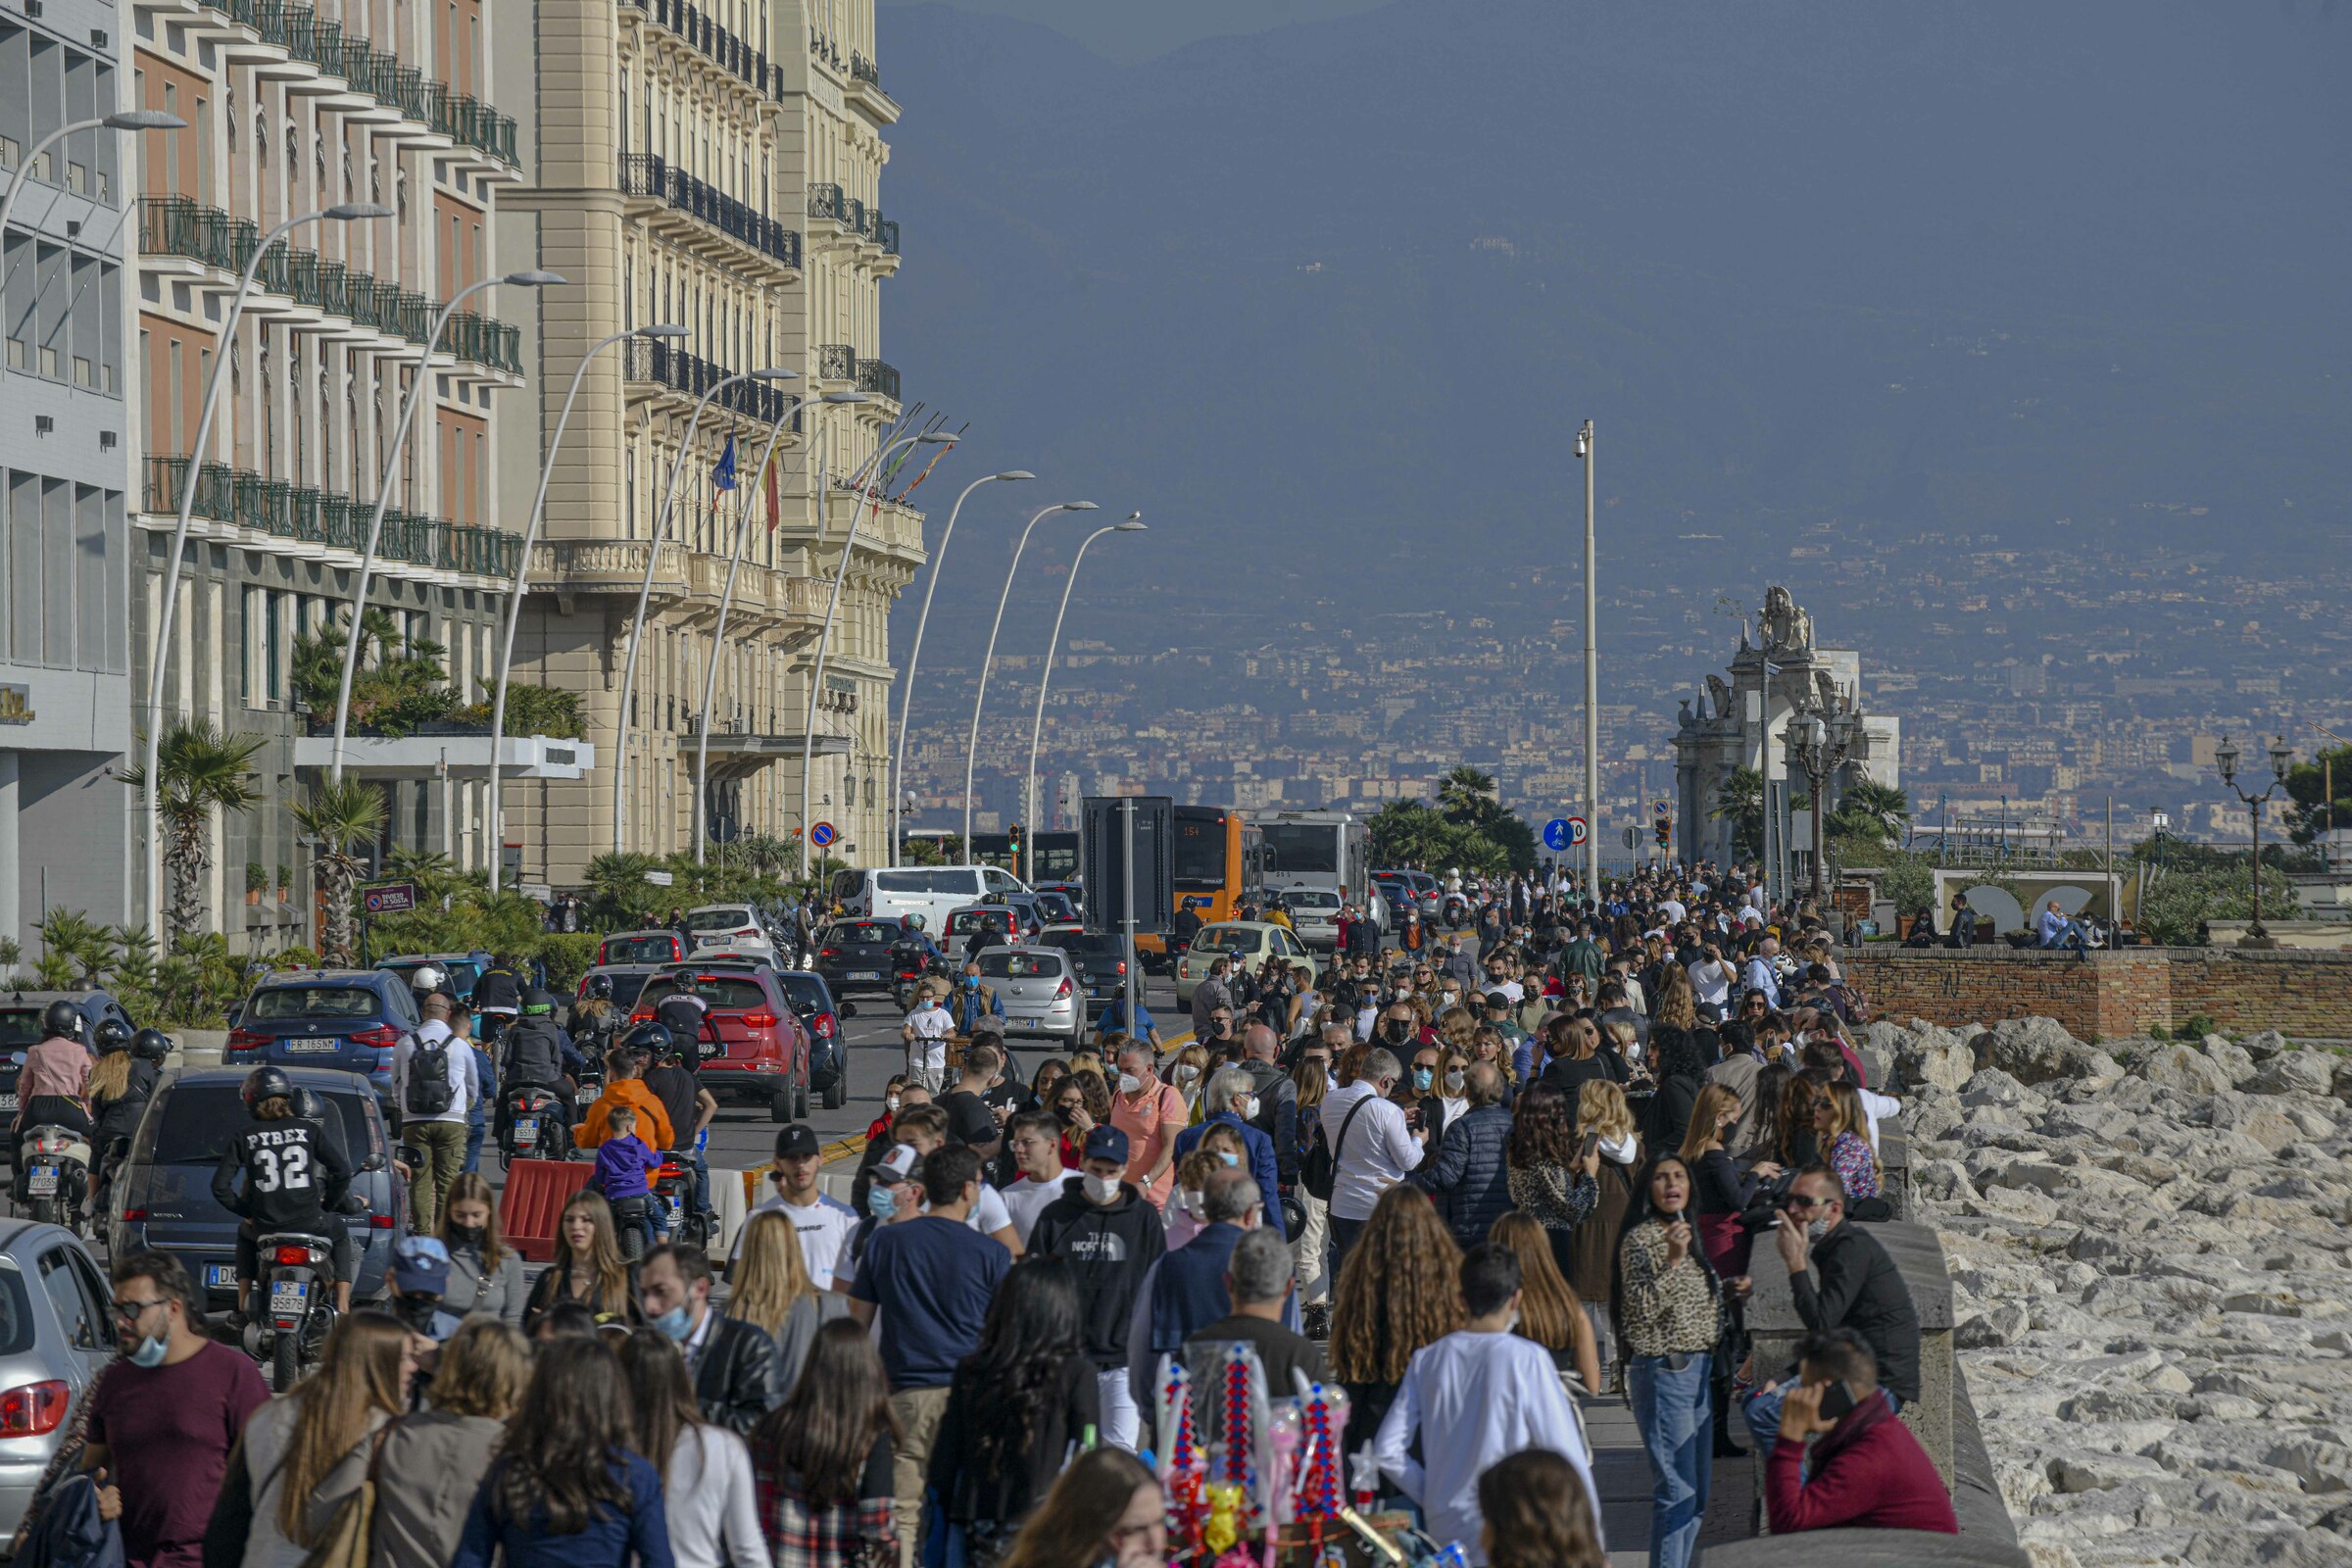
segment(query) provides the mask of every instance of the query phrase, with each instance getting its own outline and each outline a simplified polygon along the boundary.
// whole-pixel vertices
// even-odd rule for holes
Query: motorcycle
[[[892,955],[894,977],[893,998],[902,1012],[911,1009],[918,990],[925,979],[935,975],[943,979],[952,978],[948,964],[943,957],[925,957],[918,949],[904,944],[893,946]]]
[[[552,1090],[537,1084],[518,1084],[505,1090],[503,1100],[505,1129],[500,1139],[501,1166],[510,1166],[515,1158],[562,1160],[570,1152],[570,1130],[563,1111],[562,1102]]]
[[[690,1169],[673,1159],[665,1157],[656,1176],[653,1186],[654,1200],[659,1206],[655,1217],[663,1223],[668,1238],[698,1247],[706,1246],[709,1240],[707,1223],[692,1205],[693,1177]]]
[[[20,1138],[17,1156],[17,1177],[13,1196],[17,1204],[25,1206],[34,1222],[56,1224],[78,1231],[87,1208],[91,1151],[86,1135],[69,1127],[47,1123],[29,1128]]]
[[[261,1267],[254,1288],[260,1298],[244,1328],[246,1352],[270,1368],[272,1390],[281,1394],[293,1388],[305,1364],[315,1364],[335,1319],[333,1243],[327,1236],[289,1232],[260,1236],[256,1249]]]

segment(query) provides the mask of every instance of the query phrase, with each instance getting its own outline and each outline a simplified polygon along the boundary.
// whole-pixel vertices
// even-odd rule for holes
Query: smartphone
[[[1843,1380],[1830,1383],[1825,1393],[1820,1408],[1820,1413],[1825,1419],[1838,1420],[1852,1409],[1856,1401],[1851,1389]]]
[[[1598,1133],[1587,1133],[1580,1149],[1579,1161],[1590,1159],[1597,1151],[1599,1142]]]

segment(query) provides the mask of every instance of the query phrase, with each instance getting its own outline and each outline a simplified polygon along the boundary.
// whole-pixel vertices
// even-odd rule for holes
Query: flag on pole
[[[771,457],[768,462],[764,487],[767,527],[772,533],[780,524],[780,502],[778,494],[780,475],[777,459]]]
[[[736,439],[730,435],[714,468],[712,476],[714,487],[722,491],[733,491],[736,487]]]

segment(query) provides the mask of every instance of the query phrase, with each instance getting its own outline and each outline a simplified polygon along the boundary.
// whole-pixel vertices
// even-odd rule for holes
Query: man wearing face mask
[[[1424,1142],[1409,1126],[1405,1111],[1391,1099],[1404,1073],[1396,1052],[1384,1047],[1368,1054],[1353,1083],[1330,1090],[1320,1106],[1320,1122],[1335,1167],[1329,1209],[1333,1250],[1330,1268],[1334,1278],[1382,1194],[1422,1163]]]
[[[411,1235],[396,1244],[388,1272],[391,1297],[387,1306],[412,1332],[438,1347],[463,1325],[463,1318],[444,1307],[450,1264],[447,1249],[436,1237]]]
[[[1248,1171],[1234,1166],[1214,1171],[1202,1186],[1200,1207],[1201,1229],[1185,1245],[1165,1253],[1139,1293],[1129,1329],[1128,1385],[1140,1408],[1150,1407],[1158,1356],[1176,1351],[1202,1327],[1227,1315],[1233,1309],[1225,1277],[1235,1246],[1245,1234],[1263,1225],[1263,1206],[1256,1184]]]
[[[120,1524],[123,1559],[134,1565],[193,1565],[203,1560],[202,1544],[232,1448],[248,1417],[270,1400],[270,1391],[251,1357],[203,1334],[201,1298],[186,1269],[174,1256],[155,1251],[132,1251],[115,1259],[112,1281],[114,1331],[122,1356],[102,1370],[90,1392],[82,1467],[96,1484],[100,1517]]]
[[[1269,1204],[1269,1213],[1281,1214],[1281,1199],[1291,1195],[1298,1182],[1299,1143],[1298,1128],[1298,1089],[1278,1060],[1279,1045],[1272,1029],[1254,1025],[1244,1033],[1241,1070],[1249,1075],[1255,1110],[1245,1113],[1251,1126],[1271,1140],[1275,1158],[1276,1193]]]
[[[774,1340],[768,1332],[746,1320],[721,1317],[710,1305],[712,1276],[706,1250],[697,1245],[669,1244],[655,1249],[644,1258],[639,1275],[640,1304],[647,1322],[680,1346],[693,1381],[697,1402],[706,1420],[741,1435],[748,1434],[781,1399]]]
[[[1247,1166],[1259,1187],[1269,1227],[1282,1233],[1282,1211],[1277,1158],[1272,1138],[1252,1122],[1259,1109],[1253,1078],[1246,1069],[1234,1065],[1212,1073],[1202,1096],[1207,1114],[1201,1124],[1185,1128],[1175,1139],[1175,1158],[1180,1164],[1213,1125],[1227,1125],[1237,1130],[1248,1152]],[[1264,1025],[1251,1025],[1252,1033],[1264,1029]]]
[[[1176,1138],[1184,1131],[1189,1114],[1180,1092],[1158,1078],[1152,1049],[1131,1041],[1118,1051],[1116,1092],[1112,1098],[1110,1124],[1125,1134],[1131,1151],[1125,1178],[1136,1183],[1154,1207],[1164,1208],[1173,1181]]]
[[[1228,956],[1220,956],[1211,961],[1207,976],[1197,986],[1191,1002],[1192,1021],[1196,1038],[1205,1042],[1210,1036],[1214,1014],[1222,1009],[1230,1016],[1235,1009],[1235,1000],[1228,982],[1232,962]]]
[[[950,1003],[957,1033],[968,1037],[984,1027],[1002,1030],[1005,1015],[1001,999],[983,980],[977,957],[966,961],[956,990]]]
[[[1139,1431],[1139,1409],[1128,1384],[1129,1337],[1135,1302],[1143,1283],[1165,1250],[1166,1228],[1158,1213],[1124,1176],[1129,1152],[1125,1135],[1114,1127],[1098,1127],[1086,1138],[1080,1176],[1041,1212],[1031,1236],[1031,1250],[1066,1261],[1078,1291],[1086,1352],[1097,1366],[1102,1441],[1132,1450]]]

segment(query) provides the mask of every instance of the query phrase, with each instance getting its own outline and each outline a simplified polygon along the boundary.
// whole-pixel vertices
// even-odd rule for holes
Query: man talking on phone
[[[1866,1341],[1850,1329],[1809,1335],[1800,1348],[1800,1380],[1784,1400],[1774,1450],[1767,1467],[1766,1499],[1770,1529],[1775,1536],[1841,1526],[1957,1533],[1956,1515],[1938,1471],[1880,1387],[1878,1360]]]
[[[1876,1361],[1880,1388],[1896,1409],[1920,1398],[1920,1327],[1917,1311],[1895,1264],[1870,1229],[1848,1219],[1844,1184],[1830,1166],[1815,1164],[1799,1172],[1783,1203],[1773,1236],[1789,1277],[1793,1303],[1803,1324],[1817,1333],[1850,1328],[1870,1347]],[[1759,1390],[1747,1402],[1746,1419],[1759,1452],[1769,1456],[1780,1434],[1783,1404],[1790,1396],[1790,1373]]]

